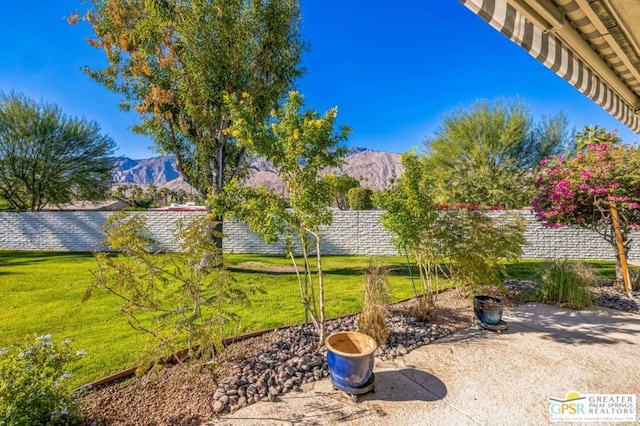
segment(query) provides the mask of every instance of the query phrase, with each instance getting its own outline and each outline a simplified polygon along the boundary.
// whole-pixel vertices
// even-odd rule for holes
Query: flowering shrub
[[[23,345],[0,349],[0,425],[72,425],[81,423],[78,403],[67,388],[67,381],[71,374],[67,371],[70,365],[84,355],[83,351],[74,352],[68,340],[58,343],[53,342],[49,334],[25,342]]]
[[[592,228],[607,236],[611,226],[610,203],[614,203],[620,215],[623,233],[627,234],[632,229],[636,229],[640,220],[640,149],[603,143],[590,145],[586,151],[578,153],[574,158],[554,157],[543,161],[543,170],[536,182],[537,194],[533,202],[533,210],[547,227],[575,226]]]
[[[537,194],[533,202],[533,209],[546,227],[559,227],[563,226],[588,227],[599,233],[611,246],[616,247],[616,242],[611,211],[613,206],[618,213],[621,231],[624,254],[628,252],[630,244],[629,233],[632,229],[637,229],[640,222],[640,149],[616,144],[602,143],[589,145],[585,152],[579,152],[574,158],[552,157],[548,160],[543,161],[543,172],[536,181]],[[616,249],[616,277],[619,282],[623,279],[621,255]]]

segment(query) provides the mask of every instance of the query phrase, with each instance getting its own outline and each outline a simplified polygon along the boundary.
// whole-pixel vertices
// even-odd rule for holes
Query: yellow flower
[[[245,99],[250,97],[250,94],[249,93],[245,91],[245,92],[242,93],[242,98],[246,98]]]
[[[277,130],[277,126],[274,122],[272,125],[271,123],[271,127],[273,131],[276,131]]]
[[[294,140],[295,139],[297,140],[299,137],[299,130],[297,129],[295,129],[293,133]]]
[[[323,123],[322,124],[322,120],[316,120],[315,119],[314,124],[316,128],[321,128]]]
[[[231,132],[232,136],[237,138],[240,134],[241,133],[237,130],[234,130]]]

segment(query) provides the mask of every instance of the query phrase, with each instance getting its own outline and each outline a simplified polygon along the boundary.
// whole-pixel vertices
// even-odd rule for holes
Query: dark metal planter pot
[[[482,324],[493,325],[497,325],[501,323],[503,307],[503,300],[499,298],[485,295],[481,295],[477,296],[474,296],[473,302],[476,319]]]
[[[327,349],[327,360],[333,383],[342,388],[357,388],[366,386],[373,373],[374,359],[374,353],[377,349],[377,345],[374,339],[367,335],[357,332],[339,332],[331,335],[327,338],[325,342]]]

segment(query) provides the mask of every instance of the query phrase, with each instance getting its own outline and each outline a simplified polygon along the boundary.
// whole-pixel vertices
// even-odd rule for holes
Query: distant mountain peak
[[[367,151],[375,152],[369,148],[363,147],[350,147],[347,155],[351,155],[363,152],[369,152]]]
[[[358,147],[351,147],[345,159],[345,164],[339,168],[330,168],[326,172],[349,175],[360,181],[362,186],[377,190],[387,189],[400,174],[402,170],[399,154],[381,151],[375,151],[368,148]],[[166,186],[172,189],[191,189],[180,176],[175,167],[175,158],[171,156],[159,156],[145,159],[135,160],[125,157],[116,157],[113,178],[113,184],[134,184],[144,186],[151,184],[161,187]],[[247,180],[248,185],[256,186],[262,185],[277,191],[283,191],[283,184],[272,165],[261,156],[250,160],[251,175]]]

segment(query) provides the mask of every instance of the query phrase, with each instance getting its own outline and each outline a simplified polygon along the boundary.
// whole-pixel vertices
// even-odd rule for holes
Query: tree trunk
[[[630,277],[627,262],[627,253],[628,249],[625,243],[625,239],[622,233],[620,223],[618,212],[614,202],[610,201],[610,209],[612,220],[612,224],[614,232],[616,244],[616,259],[617,263],[616,268],[616,280],[618,280],[618,273],[620,273],[624,285],[624,289],[630,297],[631,295],[631,288]]]
[[[324,282],[322,264],[321,254],[320,239],[320,235],[315,235],[316,239],[317,272],[319,285],[319,305],[320,309],[319,328],[319,347],[322,347],[324,345],[325,335],[325,311],[324,288]]]

